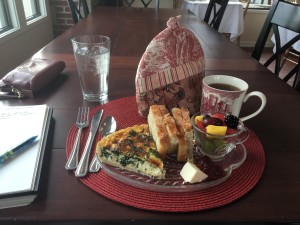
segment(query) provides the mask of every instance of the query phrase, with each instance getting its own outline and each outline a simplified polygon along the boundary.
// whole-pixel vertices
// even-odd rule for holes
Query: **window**
[[[45,0],[0,0],[0,43],[5,39],[11,38],[12,36],[24,31],[30,29],[30,27],[37,23],[43,22],[43,20],[46,16],[46,9]]]
[[[256,9],[269,10],[272,4],[273,0],[241,0],[239,1],[242,2],[244,6],[244,9],[247,5],[248,1],[249,1],[250,4],[248,5],[248,9]]]
[[[3,32],[7,30],[11,27],[10,18],[9,19],[8,9],[7,5],[5,1],[1,0],[0,3],[0,32]]]
[[[22,0],[24,8],[25,13],[25,17],[27,21],[28,21],[37,17],[41,15],[40,11],[39,2],[36,0]]]
[[[246,4],[247,6],[248,1],[250,1],[248,7],[250,9],[256,9],[269,10],[273,2],[273,0],[238,0],[243,3],[245,9]],[[300,0],[284,0],[290,2],[291,2],[295,4],[299,4]]]

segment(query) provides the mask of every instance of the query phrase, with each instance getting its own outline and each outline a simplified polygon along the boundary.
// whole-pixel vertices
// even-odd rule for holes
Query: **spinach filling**
[[[105,147],[102,148],[102,154],[105,158],[110,159],[108,158],[112,159],[115,156],[117,162],[118,162],[123,166],[125,167],[130,164],[134,165],[137,169],[140,165],[142,165],[150,158],[160,158],[159,154],[155,149],[151,148],[151,144],[149,143],[153,142],[153,138],[149,135],[143,134],[139,134],[135,131],[134,130],[130,130],[128,134],[128,137],[135,137],[136,139],[139,143],[143,143],[143,146],[150,150],[146,151],[144,147],[138,147],[136,146],[134,141],[128,138],[126,138],[119,142],[118,147],[119,148],[112,149]],[[128,149],[128,146],[131,150],[132,151],[127,151],[125,155],[121,150],[122,149]]]

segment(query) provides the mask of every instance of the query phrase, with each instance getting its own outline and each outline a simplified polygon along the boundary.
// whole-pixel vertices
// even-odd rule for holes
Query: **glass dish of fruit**
[[[244,126],[243,122],[233,115],[229,114],[225,115],[220,113],[212,114],[204,114],[198,113],[194,114],[191,120],[194,130],[194,137],[196,146],[196,150],[200,150],[201,154],[206,155],[215,161],[221,160],[227,155],[235,149],[237,145],[242,144],[249,136],[249,130]]]

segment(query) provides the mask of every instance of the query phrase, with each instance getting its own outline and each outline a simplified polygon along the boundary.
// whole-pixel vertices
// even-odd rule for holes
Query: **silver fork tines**
[[[80,139],[82,131],[83,128],[88,127],[89,123],[89,108],[87,107],[80,107],[78,111],[77,119],[76,121],[76,125],[78,128],[77,135],[70,155],[65,167],[68,170],[72,170],[77,168],[79,159]]]

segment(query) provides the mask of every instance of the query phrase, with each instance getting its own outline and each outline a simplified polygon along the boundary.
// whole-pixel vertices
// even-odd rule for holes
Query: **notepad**
[[[34,105],[34,106],[0,107],[0,154],[2,154],[18,145],[18,144],[32,136],[38,136],[34,143],[25,150],[0,165],[0,208],[4,208],[25,205],[29,204],[36,198],[37,194],[41,170],[47,137],[52,114],[52,109],[45,105]]]

